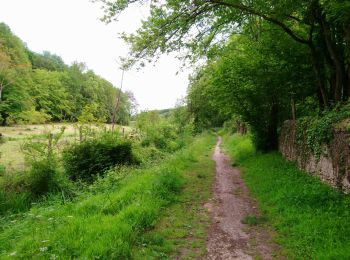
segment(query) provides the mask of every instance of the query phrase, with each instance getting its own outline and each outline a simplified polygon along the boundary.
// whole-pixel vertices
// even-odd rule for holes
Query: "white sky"
[[[127,55],[128,46],[118,37],[118,33],[125,31],[130,33],[139,27],[141,18],[146,16],[147,12],[139,7],[135,7],[129,10],[120,17],[119,21],[107,25],[99,20],[103,14],[98,5],[87,0],[0,0],[0,22],[5,22],[18,37],[22,39],[32,51],[40,53],[45,50],[61,56],[66,63],[70,64],[74,61],[85,62],[89,68],[119,87],[121,78],[121,73],[115,60],[119,60],[118,57]],[[181,62],[172,56],[164,56],[154,65],[148,65],[140,71],[132,70],[125,73],[123,86],[123,90],[132,90],[139,104],[139,110],[150,109],[159,109],[173,107],[177,99],[185,96],[188,83],[188,75],[191,71],[185,70],[176,75],[180,68]]]

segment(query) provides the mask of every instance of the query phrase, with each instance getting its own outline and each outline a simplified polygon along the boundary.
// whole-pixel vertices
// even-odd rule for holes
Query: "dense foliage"
[[[346,103],[350,92],[350,6],[348,1],[321,0],[303,1],[245,1],[214,0],[196,1],[163,0],[165,1],[150,1],[150,15],[135,34],[123,36],[132,45],[130,64],[157,56],[162,53],[187,49],[187,53],[181,52],[180,56],[192,60],[204,57],[207,65],[200,67],[192,78],[188,100],[188,106],[193,115],[195,124],[197,129],[220,126],[227,120],[249,123],[258,147],[265,150],[276,149],[278,128],[282,121],[293,116],[291,103],[297,107],[297,116],[314,115],[325,109],[330,109],[339,104]],[[149,1],[127,1],[101,0],[105,7],[105,21],[110,22],[114,16],[122,12],[131,5],[144,4]]]
[[[80,180],[91,182],[95,180],[98,174],[102,176],[110,168],[116,165],[129,165],[137,163],[132,152],[132,143],[121,139],[117,134],[107,133],[98,138],[75,144],[66,149],[63,154],[63,162],[66,173],[73,181]]]
[[[36,203],[50,197],[58,198],[64,202],[73,199],[88,186],[94,191],[97,186],[102,189],[111,187],[124,176],[125,169],[136,167],[146,167],[161,160],[192,142],[192,125],[186,108],[181,106],[175,109],[169,110],[164,113],[156,111],[142,112],[137,116],[134,128],[123,127],[123,129],[107,130],[105,126],[96,122],[96,118],[92,115],[96,108],[95,106],[86,106],[74,128],[79,131],[79,135],[66,134],[63,126],[60,132],[50,132],[24,139],[21,150],[25,157],[25,167],[18,170],[11,169],[11,167],[0,167],[0,215],[28,210],[33,202]]]
[[[52,121],[56,122],[65,121],[76,121],[83,111],[84,107],[94,104],[97,108],[94,112],[96,117],[105,122],[111,122],[116,105],[119,90],[110,83],[96,74],[92,71],[87,69],[85,65],[81,63],[74,63],[69,66],[65,64],[59,56],[46,52],[42,54],[35,53],[27,49],[20,39],[13,34],[7,25],[0,23],[0,124],[7,125],[18,123],[43,123]],[[133,107],[133,98],[131,93],[126,92],[121,94],[118,109],[117,122],[123,124],[128,124]]]

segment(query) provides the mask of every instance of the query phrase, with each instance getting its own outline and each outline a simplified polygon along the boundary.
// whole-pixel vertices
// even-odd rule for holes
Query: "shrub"
[[[81,143],[72,145],[63,152],[63,164],[66,172],[72,180],[82,180],[91,182],[95,179],[97,175],[103,175],[106,170],[113,166],[118,165],[133,164],[137,162],[132,152],[132,144],[128,141],[121,141],[114,135],[110,133],[106,133],[101,137]]]
[[[141,145],[135,145],[133,148],[133,152],[136,159],[138,161],[141,163],[153,162],[158,160],[164,158],[165,154],[164,152],[158,149],[153,145],[144,146],[142,142]]]
[[[0,188],[0,214],[11,212],[16,213],[21,212],[30,208],[32,202],[37,201],[50,194],[56,194],[60,192],[64,193],[64,198],[70,198],[73,194],[73,189],[72,185],[64,174],[60,170],[57,164],[54,160],[46,160],[34,161],[30,162],[30,169],[26,171],[13,172],[9,173],[4,173],[1,179]]]
[[[48,193],[55,193],[59,192],[68,188],[68,184],[63,175],[59,170],[59,169],[55,162],[46,160],[42,160],[44,161],[33,162],[28,176],[28,189],[31,193],[33,197],[39,197]]]
[[[228,148],[230,153],[234,159],[236,163],[240,163],[246,159],[254,155],[256,151],[250,135],[245,135],[243,136],[239,134],[234,134],[230,139]]]
[[[33,109],[30,110],[24,111],[23,111],[19,113],[10,115],[5,122],[9,125],[20,124],[43,124],[48,122],[51,120],[51,116],[44,111],[37,111]]]

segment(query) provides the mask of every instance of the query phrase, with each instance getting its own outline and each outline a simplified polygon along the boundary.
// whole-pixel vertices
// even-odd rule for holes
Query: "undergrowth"
[[[33,207],[29,212],[19,215],[8,216],[6,220],[0,220],[0,258],[5,258],[13,256],[20,258],[50,259],[69,259],[73,258],[92,259],[98,258],[103,259],[127,259],[132,257],[132,248],[140,242],[145,232],[152,229],[156,225],[163,210],[176,200],[183,187],[185,179],[182,173],[192,165],[202,153],[208,138],[214,138],[209,136],[200,138],[187,148],[177,152],[159,165],[146,169],[132,169],[120,179],[113,176],[113,172],[109,172],[101,183],[104,188],[99,189],[97,180],[93,192],[87,192],[73,201],[64,203],[60,201],[42,206]],[[114,181],[116,185],[108,185],[108,180]],[[119,170],[114,173],[119,176]]]
[[[292,163],[288,162],[278,153],[270,153],[264,154],[247,152],[247,144],[249,137],[232,136],[234,137],[225,137],[224,145],[232,157],[236,159],[243,172],[243,177],[252,194],[257,200],[260,207],[277,234],[275,239],[283,248],[287,257],[294,259],[350,259],[350,197],[343,194],[324,184],[320,180],[301,171]],[[242,154],[246,155],[237,158],[233,156]]]
[[[323,111],[320,115],[316,116],[303,117],[297,120],[296,129],[296,142],[301,146],[305,146],[317,157],[315,158],[320,158],[322,151],[322,146],[325,144],[329,144],[333,138],[333,130],[336,125],[334,124],[341,122],[342,120],[350,118],[350,105],[348,105],[337,107],[331,110],[327,110]],[[349,130],[348,127],[347,125],[347,130]]]

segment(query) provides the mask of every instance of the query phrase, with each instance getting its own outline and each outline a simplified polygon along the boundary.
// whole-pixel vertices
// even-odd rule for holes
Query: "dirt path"
[[[247,215],[259,216],[259,213],[253,200],[250,198],[248,190],[241,177],[238,169],[231,166],[230,160],[226,155],[222,153],[220,147],[221,139],[219,137],[213,157],[216,163],[216,178],[213,190],[213,198],[205,206],[209,211],[213,219],[213,224],[211,228],[207,245],[207,253],[204,259],[223,259],[227,260],[232,259],[272,259],[272,254],[275,248],[270,241],[270,235],[262,226],[255,226],[252,227],[241,222]]]

